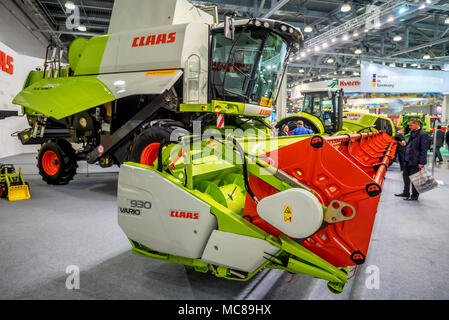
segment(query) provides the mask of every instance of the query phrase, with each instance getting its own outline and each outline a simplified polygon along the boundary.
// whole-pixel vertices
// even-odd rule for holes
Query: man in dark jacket
[[[398,127],[394,138],[397,142],[397,159],[400,165],[400,170],[402,171],[404,167],[405,159],[404,160],[405,154],[405,149],[406,143],[405,139],[403,135],[404,131],[404,127]]]
[[[441,129],[441,125],[438,125],[436,132],[436,136],[435,149],[436,158],[438,158],[438,162],[442,162],[443,160],[443,158],[441,154],[440,149],[444,144],[445,135],[443,131]]]
[[[419,193],[412,184],[412,194],[410,197],[410,181],[409,176],[418,172],[427,164],[427,152],[429,145],[429,136],[420,126],[419,120],[413,117],[409,122],[409,127],[411,131],[409,140],[406,147],[405,154],[405,165],[403,171],[404,191],[400,194],[395,194],[395,196],[404,197],[404,200],[418,200]]]

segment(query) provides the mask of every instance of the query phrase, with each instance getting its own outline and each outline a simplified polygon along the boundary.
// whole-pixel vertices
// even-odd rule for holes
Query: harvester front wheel
[[[168,130],[158,127],[150,127],[139,134],[133,143],[131,149],[129,153],[129,161],[147,165],[152,166],[158,155],[158,150],[161,142],[169,142],[170,138],[170,134]]]
[[[69,183],[73,178],[76,173],[77,165],[75,150],[74,150],[69,142],[60,138],[59,140],[52,140],[44,143],[39,151],[37,159],[38,163],[39,173],[46,182],[51,185],[64,185]]]

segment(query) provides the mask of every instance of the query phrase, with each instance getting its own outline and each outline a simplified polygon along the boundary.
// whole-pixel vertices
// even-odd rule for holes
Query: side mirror
[[[230,40],[234,40],[235,27],[234,23],[234,19],[230,16],[225,16],[224,25],[224,34],[225,38]]]

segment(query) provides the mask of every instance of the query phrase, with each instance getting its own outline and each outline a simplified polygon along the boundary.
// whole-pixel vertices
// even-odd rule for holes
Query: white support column
[[[442,117],[442,121],[445,122],[449,120],[449,94],[445,94],[444,97],[443,104]]]

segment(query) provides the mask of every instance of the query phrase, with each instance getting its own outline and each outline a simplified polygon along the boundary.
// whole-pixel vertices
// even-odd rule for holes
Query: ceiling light
[[[300,54],[301,57],[305,57],[306,55],[306,54],[303,50]]]
[[[407,8],[409,7],[406,6],[402,7],[399,11],[400,15],[401,14],[407,11],[409,9]]]
[[[317,46],[314,48],[315,52],[318,52],[320,50],[319,46]]]
[[[421,65],[417,65],[419,66],[416,68],[421,69]]]
[[[393,37],[393,41],[397,42],[402,40],[402,36],[398,34],[397,34]]]
[[[345,74],[347,72],[343,71],[342,70],[342,74]]]
[[[336,38],[332,38],[331,42],[332,41],[334,43],[338,40]],[[448,18],[449,20],[449,17]]]
[[[417,65],[418,64],[414,63],[410,65],[413,67],[416,67]]]
[[[432,64],[431,66],[430,64],[429,69],[432,70],[433,68]]]
[[[407,66],[406,62],[405,64],[404,62],[403,67],[406,68]]]
[[[353,37],[358,37],[359,36],[358,32],[355,31],[353,34]]]
[[[357,62],[357,65],[360,65],[361,61],[360,63],[360,60],[357,60],[356,64]]]
[[[333,58],[329,58],[327,61],[328,64],[332,64],[334,61],[334,59]]]
[[[449,24],[449,17],[446,17],[444,21],[444,24]]]
[[[421,58],[425,59],[429,59],[432,57],[427,53]]]
[[[346,33],[342,38],[344,41],[348,40],[349,37]]]
[[[80,25],[77,27],[77,31],[78,30],[82,32],[88,31],[87,30],[86,26],[82,25]]]
[[[394,17],[392,16],[390,16],[387,21],[389,22],[393,22],[394,21]]]
[[[426,8],[426,5],[423,3],[417,8],[421,10],[422,9]]]
[[[369,31],[368,27],[367,29],[366,27],[364,30],[365,33],[368,33]]]
[[[395,63],[390,63],[389,66],[391,67],[395,67],[396,66]]]
[[[310,48],[308,48],[305,50],[309,53],[311,51]]]
[[[296,56],[296,60],[300,60],[300,56]]]
[[[360,73],[356,71],[357,72],[354,72],[355,77],[356,76],[360,75]]]
[[[312,27],[308,25],[304,28],[304,32],[309,33],[313,31]]]
[[[357,54],[361,54],[362,52],[363,51],[359,48],[355,50],[354,53]]]
[[[381,23],[379,22],[378,22],[373,26],[378,29],[381,27]]]
[[[299,69],[299,73],[304,73],[306,71],[303,69]]]
[[[351,10],[352,8],[350,4],[348,3],[344,3],[341,7],[341,12],[347,12]]]
[[[65,6],[67,9],[74,10],[76,6],[75,5],[72,1],[67,1],[65,4]]]
[[[428,4],[431,4],[433,2],[430,0],[426,0],[427,5]]]
[[[323,43],[322,46],[323,48],[327,48],[328,46],[327,42]]]

